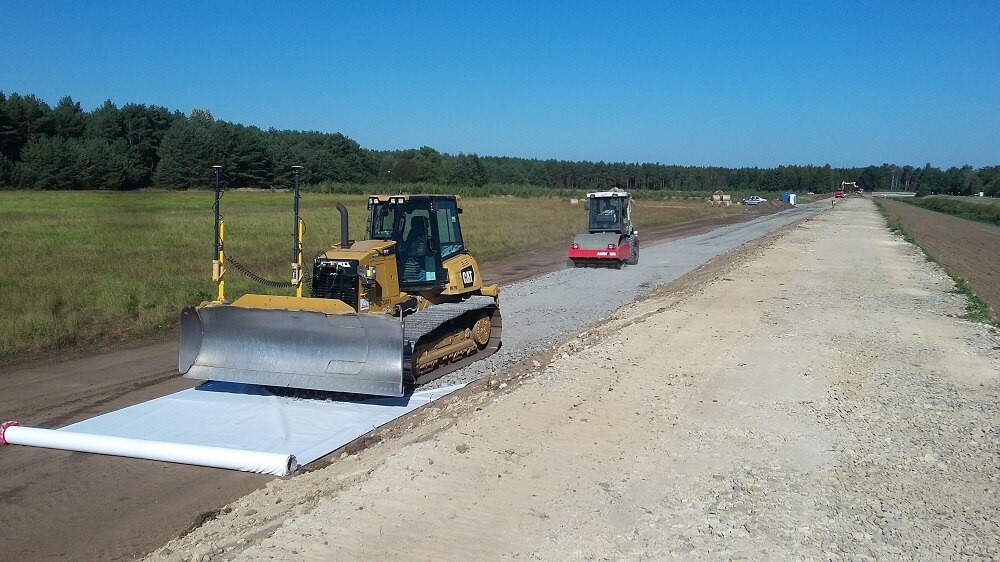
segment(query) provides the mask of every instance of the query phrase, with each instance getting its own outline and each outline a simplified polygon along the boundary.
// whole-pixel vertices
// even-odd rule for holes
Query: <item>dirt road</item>
[[[1000,481],[1000,338],[995,329],[959,319],[965,303],[943,272],[907,243],[890,234],[870,201],[856,198],[772,238],[761,247],[700,271],[704,285],[692,280],[628,307],[516,373],[484,380],[377,433],[366,447],[314,472],[274,482],[228,506],[216,519],[151,555],[149,560],[501,559],[795,559],[1000,559]]]
[[[223,506],[270,481],[268,477],[152,462],[19,447],[0,450],[0,560],[76,559],[81,560],[125,560],[144,555],[190,528]],[[177,338],[133,348],[64,360],[59,357],[37,358],[27,365],[0,370],[0,421],[18,420],[30,426],[57,427],[193,386],[195,382],[176,376]],[[565,243],[556,243],[507,262],[484,265],[493,282],[507,283],[565,267]],[[647,230],[642,233],[644,245],[704,233],[724,225],[738,223],[779,209],[748,210],[746,217],[731,217]]]

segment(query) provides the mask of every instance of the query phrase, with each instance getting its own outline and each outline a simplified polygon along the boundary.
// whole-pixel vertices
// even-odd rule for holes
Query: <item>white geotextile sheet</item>
[[[356,402],[326,401],[278,396],[261,386],[211,381],[196,387],[105,414],[64,427],[60,430],[108,436],[294,455],[301,467],[352,441],[365,433],[464,386],[459,385],[417,392],[405,397],[376,397]]]

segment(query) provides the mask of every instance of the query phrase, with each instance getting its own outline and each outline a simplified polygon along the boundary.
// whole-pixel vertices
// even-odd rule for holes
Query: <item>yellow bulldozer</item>
[[[296,296],[246,295],[227,303],[224,297],[225,254],[223,246],[224,226],[218,209],[221,191],[216,170],[216,235],[213,279],[219,286],[216,300],[182,310],[178,370],[184,377],[280,387],[400,397],[408,389],[495,353],[502,343],[498,285],[484,285],[478,264],[464,245],[459,217],[461,209],[457,195],[374,195],[369,198],[365,240],[349,240],[347,208],[337,203],[341,218],[341,241],[314,257],[309,296],[302,296],[302,222],[298,213],[299,175],[295,173],[295,223],[291,282]]]

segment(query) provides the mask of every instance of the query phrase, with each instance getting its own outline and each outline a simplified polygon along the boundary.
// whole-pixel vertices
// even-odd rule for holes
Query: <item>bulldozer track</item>
[[[439,304],[406,317],[404,325],[404,379],[408,386],[418,386],[436,379],[495,353],[500,348],[502,325],[500,310],[492,297],[477,295],[460,302]],[[429,372],[419,376],[414,376],[413,352],[422,342],[431,341],[443,331],[463,324],[462,319],[472,319],[484,311],[490,314],[492,326],[489,340],[484,348],[461,359],[443,364]],[[465,325],[471,327],[472,322],[466,322]]]

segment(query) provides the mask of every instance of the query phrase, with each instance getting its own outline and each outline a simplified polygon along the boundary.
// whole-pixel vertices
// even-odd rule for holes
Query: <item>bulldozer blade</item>
[[[331,314],[320,312],[276,309],[260,309],[226,305],[211,305],[198,308],[189,307],[182,310],[178,370],[184,377],[203,380],[225,381],[269,386],[401,397],[403,393],[403,329],[398,320],[388,316],[373,314]]]

